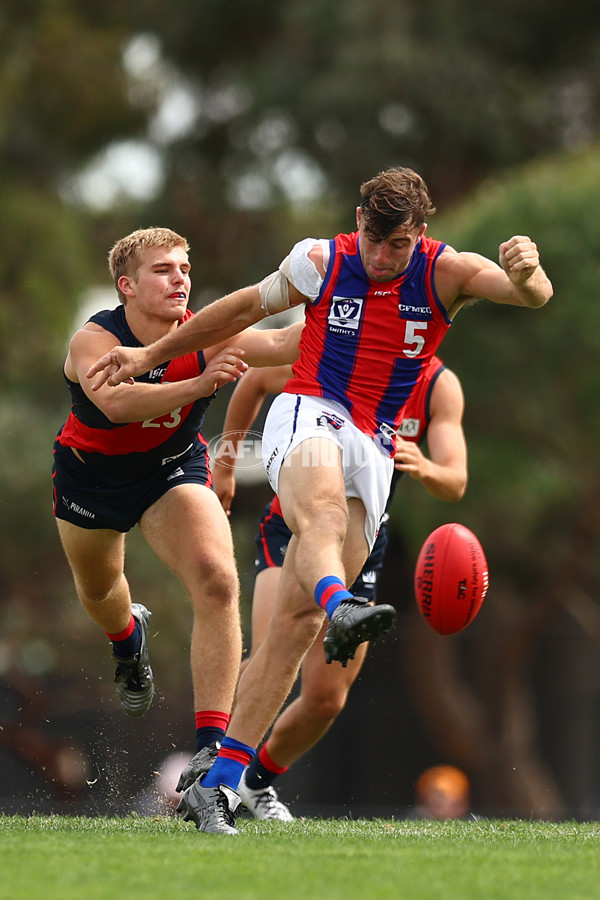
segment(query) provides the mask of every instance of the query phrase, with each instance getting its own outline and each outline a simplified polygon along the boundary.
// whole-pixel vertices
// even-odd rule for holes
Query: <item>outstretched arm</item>
[[[207,360],[227,346],[234,345],[244,351],[244,360],[248,366],[257,367],[270,367],[281,366],[295,362],[299,354],[299,342],[304,326],[304,320],[282,328],[263,329],[251,327],[230,339],[208,349],[203,352]]]
[[[415,442],[407,441],[398,437],[395,458],[395,468],[406,473],[418,481],[437,499],[452,502],[460,500],[465,493],[467,482],[467,449],[462,424],[464,409],[464,398],[459,379],[452,371],[444,369],[435,381],[430,402],[430,420],[427,432],[427,441],[430,457],[426,457]]]
[[[115,346],[90,366],[87,375],[88,380],[99,375],[91,386],[94,391],[105,383],[114,386],[144,373],[170,359],[217,344],[236,334],[265,317],[267,312],[262,308],[258,284],[239,290],[211,303],[179,327],[146,347],[134,348]]]
[[[223,342],[271,314],[307,302],[308,298],[295,288],[278,269],[260,283],[234,292],[206,306],[184,324],[148,346],[139,348],[114,347],[91,365],[87,373],[87,379],[97,378],[91,386],[94,391],[107,382],[114,386],[142,374],[165,361],[199,349],[205,349]],[[271,284],[271,292],[264,290],[267,284]]]
[[[223,428],[223,432],[218,450],[212,460],[213,486],[225,511],[229,514],[235,491],[235,466],[243,443],[255,420],[267,395],[279,393],[292,373],[291,366],[249,369],[236,386],[229,402]]]
[[[546,304],[553,294],[553,287],[541,265],[537,245],[527,236],[514,236],[499,246],[499,265],[476,253],[464,252],[458,253],[451,248],[446,248],[437,262],[436,283],[441,297],[453,317],[462,305],[472,299],[487,299],[497,303],[534,308],[538,308]]]
[[[209,396],[219,387],[228,382],[237,380],[248,367],[241,359],[243,349],[229,347],[222,350],[212,358],[201,375],[180,381],[155,384],[138,382],[126,383],[115,386],[105,384],[93,392],[85,375],[92,361],[109,346],[114,343],[114,334],[93,327],[80,329],[72,339],[64,371],[70,379],[80,383],[88,398],[114,423],[138,422],[158,418],[184,406],[200,397]]]

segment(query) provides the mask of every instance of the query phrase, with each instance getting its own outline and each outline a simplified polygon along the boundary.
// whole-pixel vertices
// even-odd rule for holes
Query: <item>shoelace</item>
[[[118,662],[115,675],[115,682],[124,677],[128,689],[141,691],[143,687],[141,680],[139,668],[139,654],[136,654],[132,663]]]
[[[217,790],[216,795],[211,800],[210,807],[213,807],[218,817],[227,825],[233,827],[235,826],[235,815],[230,809],[225,795],[221,790]]]
[[[277,812],[283,804],[280,802],[274,789],[270,787],[265,788],[256,799],[256,804],[258,808],[267,812]]]

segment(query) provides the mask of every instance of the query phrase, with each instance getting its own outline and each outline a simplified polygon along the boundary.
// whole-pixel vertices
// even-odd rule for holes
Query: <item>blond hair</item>
[[[171,249],[175,247],[182,247],[186,253],[190,250],[187,239],[168,228],[150,227],[143,229],[139,229],[117,241],[109,252],[108,261],[110,271],[121,303],[126,303],[126,299],[119,289],[118,284],[119,279],[124,275],[135,278],[142,261],[142,255],[147,249],[160,248]]]

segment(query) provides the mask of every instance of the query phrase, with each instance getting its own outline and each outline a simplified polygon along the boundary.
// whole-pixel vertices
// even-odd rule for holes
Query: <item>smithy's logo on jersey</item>
[[[402,420],[397,432],[400,436],[409,438],[414,437],[418,434],[420,426],[420,420],[415,418],[406,418]]]
[[[363,298],[350,298],[334,297],[331,303],[328,319],[329,331],[340,332],[356,331],[359,326],[360,316],[363,302]]]

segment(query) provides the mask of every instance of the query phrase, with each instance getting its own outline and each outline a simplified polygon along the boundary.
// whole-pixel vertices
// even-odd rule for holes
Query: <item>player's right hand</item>
[[[145,347],[132,348],[118,345],[114,347],[95,362],[86,373],[88,378],[92,378],[96,375],[100,375],[92,385],[92,390],[96,391],[106,383],[112,386],[116,386],[124,382],[132,383],[135,376],[142,375],[151,368],[147,361]]]

